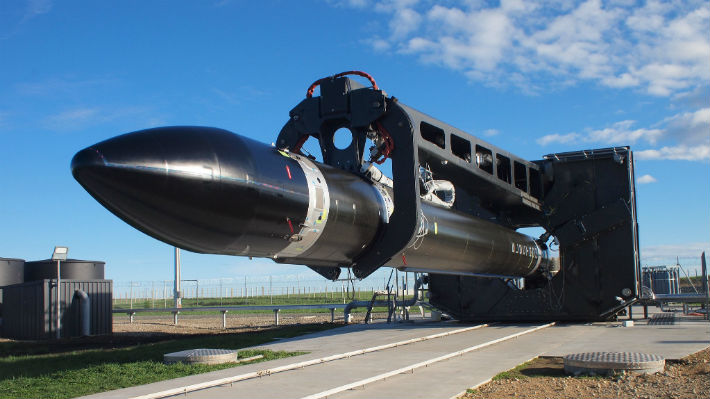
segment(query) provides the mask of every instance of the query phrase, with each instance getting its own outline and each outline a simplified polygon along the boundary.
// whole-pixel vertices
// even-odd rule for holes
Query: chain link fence
[[[181,301],[183,307],[261,305],[287,305],[329,303],[346,303],[352,300],[369,300],[376,290],[398,290],[406,295],[412,295],[415,277],[414,273],[397,272],[393,269],[383,268],[362,281],[347,277],[333,282],[314,274],[247,276],[212,279],[181,279]],[[144,281],[114,281],[113,309],[167,308],[174,307],[174,280]]]

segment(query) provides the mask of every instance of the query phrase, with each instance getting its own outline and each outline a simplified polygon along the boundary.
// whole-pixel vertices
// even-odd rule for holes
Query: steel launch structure
[[[337,279],[342,268],[350,268],[357,278],[364,278],[382,266],[427,274],[430,305],[463,320],[607,320],[640,297],[641,288],[632,150],[628,146],[545,155],[543,159],[530,162],[407,106],[381,90],[368,74],[352,71],[318,80],[308,89],[306,98],[292,110],[273,147],[217,128],[183,126],[155,128],[114,137],[78,152],[72,161],[72,174],[98,202],[132,226],[161,241],[195,252],[271,258],[276,262],[305,265],[329,279]],[[322,163],[302,149],[305,141],[315,139],[321,149]],[[344,149],[336,146],[334,135],[345,128],[353,139]],[[536,238],[516,232],[523,227],[541,227],[545,233]],[[391,159],[391,178],[383,175],[376,165]],[[350,73],[366,77],[373,84],[368,88],[349,78]],[[559,244],[559,260],[549,257],[548,244]],[[320,85],[320,96],[312,95]]]

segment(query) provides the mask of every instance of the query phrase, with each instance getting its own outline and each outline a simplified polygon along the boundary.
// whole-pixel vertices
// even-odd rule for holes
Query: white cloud
[[[155,125],[150,121],[157,121],[156,117],[147,108],[135,107],[112,108],[92,107],[78,107],[53,114],[48,116],[41,121],[42,125],[47,129],[57,131],[69,131],[78,130],[98,125],[115,120],[130,119],[143,119],[147,121],[144,125]]]
[[[649,145],[657,145],[660,141],[665,143],[660,148],[636,149],[634,153],[637,160],[670,160],[703,161],[710,160],[710,108],[703,108],[695,111],[680,113],[664,119],[650,128],[643,128],[633,129],[634,121],[626,120],[615,123],[609,127],[597,130],[588,130],[583,133],[551,134],[539,138],[535,141],[540,145],[545,146],[553,144],[566,145],[592,143],[604,145],[626,145],[638,143]]]
[[[554,143],[566,144],[569,143],[575,143],[580,141],[581,135],[577,133],[569,133],[567,134],[552,134],[546,135],[536,140],[537,143],[544,146]]]
[[[651,144],[655,144],[658,139],[664,132],[659,129],[647,129],[643,128],[637,129],[631,129],[636,121],[627,120],[614,123],[612,126],[603,129],[595,130],[589,130],[584,133],[552,134],[544,136],[536,140],[539,145],[547,145],[555,143],[565,144],[580,143],[600,143],[608,145],[620,145],[633,144],[640,140],[645,141]]]
[[[706,258],[710,253],[710,243],[706,242],[689,242],[691,243],[677,244],[671,244],[651,246],[641,248],[641,254],[642,260],[646,262],[674,260],[678,257],[680,259],[694,259],[698,265],[700,262],[700,255],[704,250],[706,253]]]
[[[698,144],[705,144],[710,136],[710,107],[691,112],[687,112],[675,115],[665,119],[663,123],[667,124],[668,135],[689,145]]]
[[[421,22],[422,18],[416,11],[408,8],[403,8],[395,11],[393,18],[390,22],[390,30],[392,31],[392,35],[396,38],[404,37],[408,34],[416,30]]]
[[[611,88],[636,88],[656,96],[667,96],[694,89],[710,82],[710,2],[698,0],[689,0],[671,3],[649,0],[639,5],[628,2],[606,2],[590,0],[572,2],[507,0],[498,4],[480,1],[460,1],[441,5],[437,3],[400,0],[377,3],[373,9],[388,16],[388,34],[380,36],[371,43],[378,50],[393,48],[408,54],[417,55],[422,62],[437,64],[459,71],[469,78],[492,86],[513,85],[527,92],[536,92],[542,87],[554,87],[572,85],[582,81],[592,81]]]
[[[635,182],[638,184],[648,184],[657,182],[657,179],[652,176],[648,174],[647,174],[635,179]]]
[[[98,108],[77,108],[55,114],[48,117],[46,121],[46,126],[53,126],[61,128],[67,126],[71,127],[72,126],[82,125],[95,119],[99,113]]]
[[[118,83],[117,80],[110,78],[95,78],[77,79],[69,77],[54,77],[46,80],[31,82],[22,82],[14,85],[14,89],[18,94],[26,96],[60,96],[64,98],[74,94],[79,91],[93,89],[93,90],[105,88],[106,86]]]
[[[676,146],[668,146],[657,149],[653,149],[637,151],[633,152],[637,160],[674,160],[697,161],[703,161],[710,160],[710,145],[691,146],[681,145]]]
[[[18,7],[14,7],[8,2],[4,2],[0,14],[3,18],[3,22],[0,26],[0,40],[8,39],[14,35],[28,22],[36,17],[50,12],[53,4],[51,0],[26,0],[24,8]]]
[[[483,132],[483,133],[485,136],[490,137],[497,136],[500,132],[496,129],[488,129]]]
[[[52,5],[52,0],[29,0],[24,14],[20,24],[24,23],[33,18],[39,15],[45,14],[51,11]]]
[[[374,50],[378,52],[383,52],[389,50],[391,47],[390,43],[380,38],[374,38],[370,40],[370,43]]]

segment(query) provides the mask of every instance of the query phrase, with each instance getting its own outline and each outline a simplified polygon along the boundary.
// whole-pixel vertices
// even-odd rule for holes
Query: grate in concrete
[[[675,313],[662,313],[654,314],[650,321],[649,319],[648,325],[671,325],[675,324],[676,320]]]
[[[237,351],[221,349],[202,349],[194,349],[170,353],[164,355],[164,363],[168,364],[180,362],[192,364],[219,364],[231,362],[237,362],[238,355]]]
[[[646,373],[654,373],[663,371],[665,364],[665,359],[659,355],[631,352],[589,352],[585,353],[570,354],[563,357],[565,373],[577,375],[582,374],[590,374],[594,375],[603,374],[608,374],[616,372],[626,372],[639,374]]]

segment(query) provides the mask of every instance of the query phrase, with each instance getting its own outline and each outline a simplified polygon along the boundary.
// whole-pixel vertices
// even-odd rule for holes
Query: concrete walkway
[[[556,325],[415,370],[328,396],[342,398],[449,398],[488,380],[499,373],[540,355],[561,356],[569,353],[599,351],[628,351],[658,354],[670,359],[677,359],[710,346],[710,324],[706,321],[679,321],[671,325],[648,325],[647,321],[636,319],[634,327],[620,327],[622,322]],[[416,343],[266,376],[180,395],[192,398],[242,397],[247,398],[301,398],[384,373],[529,329],[535,325],[512,325],[506,324],[477,329]],[[307,355],[249,365],[88,396],[92,398],[122,398],[139,396],[193,384],[323,357],[331,355],[438,333],[455,331],[472,325],[457,323],[440,322],[433,323],[354,325],[273,343],[261,347],[272,350],[309,351]]]

